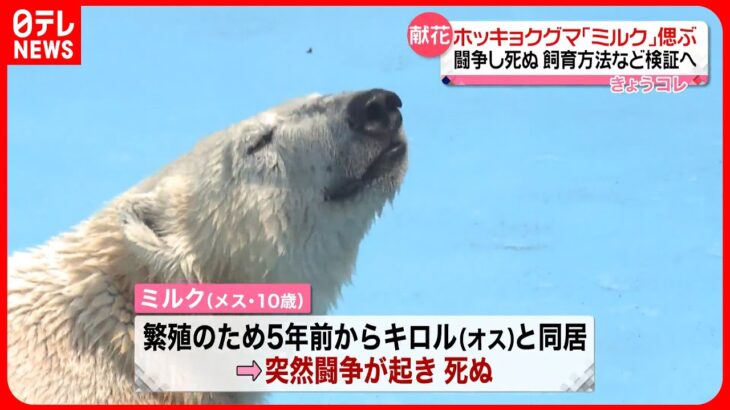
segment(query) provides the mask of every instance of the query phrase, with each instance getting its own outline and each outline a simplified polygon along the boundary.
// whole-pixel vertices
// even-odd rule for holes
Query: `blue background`
[[[109,200],[188,150],[199,138],[294,96],[378,87],[396,90],[404,101],[405,126],[411,140],[409,173],[393,208],[389,208],[364,241],[353,284],[345,289],[336,314],[567,314],[595,315],[597,330],[596,392],[579,394],[347,394],[272,394],[269,402],[461,402],[476,403],[601,402],[624,403],[665,402],[704,402],[714,396],[721,383],[721,147],[721,26],[715,15],[703,8],[241,8],[87,8],[83,9],[83,64],[79,67],[10,67],[9,78],[9,252],[37,244],[83,220]],[[709,23],[711,39],[710,84],[677,94],[614,95],[605,87],[447,87],[440,84],[438,60],[418,58],[406,44],[406,26],[421,11],[438,11],[451,20],[700,20]]]

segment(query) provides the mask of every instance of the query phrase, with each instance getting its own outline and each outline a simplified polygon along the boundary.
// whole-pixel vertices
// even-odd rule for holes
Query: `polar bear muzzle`
[[[325,191],[325,201],[342,201],[352,197],[363,189],[370,183],[385,175],[399,165],[404,159],[407,149],[407,145],[400,132],[403,120],[400,110],[402,102],[399,96],[391,91],[380,89],[373,89],[355,95],[347,105],[346,110],[347,124],[352,131],[365,137],[379,140],[385,146],[380,152],[369,164],[361,176],[346,178],[335,183]]]
[[[399,96],[395,93],[391,91],[380,89],[375,89],[355,95],[347,106],[347,123],[353,131],[379,138],[390,138],[395,137],[402,124],[402,117],[399,108],[402,108],[402,102]]]

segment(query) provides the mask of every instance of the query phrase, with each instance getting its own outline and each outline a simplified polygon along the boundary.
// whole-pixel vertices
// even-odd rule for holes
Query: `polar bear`
[[[273,108],[203,139],[191,152],[124,193],[86,221],[37,248],[14,254],[9,261],[8,300],[8,378],[11,391],[22,401],[34,403],[147,403],[258,402],[259,394],[183,393],[135,393],[133,375],[133,286],[139,282],[229,283],[234,282],[311,282],[313,314],[323,314],[336,302],[342,285],[350,281],[360,242],[387,201],[392,201],[404,177],[407,165],[407,142],[402,128],[401,101],[397,94],[380,88],[366,91],[304,97]]]

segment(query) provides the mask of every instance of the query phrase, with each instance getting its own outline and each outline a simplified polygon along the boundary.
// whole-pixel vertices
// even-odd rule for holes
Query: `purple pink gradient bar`
[[[311,312],[311,284],[179,284],[156,284],[136,284],[134,289],[135,297],[135,312],[139,314],[305,314]]]
[[[450,81],[449,85],[610,85],[610,79],[616,75],[447,75]],[[707,84],[708,80],[708,75],[678,75],[680,81],[688,83],[690,85],[698,85]],[[640,80],[642,75],[619,75],[626,78],[633,78]],[[657,78],[655,77],[667,77],[666,75],[660,76],[651,75],[647,77]]]

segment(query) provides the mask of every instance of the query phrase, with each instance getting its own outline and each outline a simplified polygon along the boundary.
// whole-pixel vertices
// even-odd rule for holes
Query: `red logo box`
[[[2,25],[4,33],[3,37],[11,41],[3,41],[3,53],[8,64],[23,65],[81,65],[81,10],[80,5],[70,5],[59,2],[44,1],[18,3],[6,8],[3,17]]]

